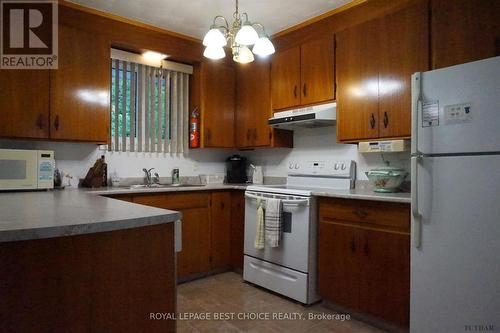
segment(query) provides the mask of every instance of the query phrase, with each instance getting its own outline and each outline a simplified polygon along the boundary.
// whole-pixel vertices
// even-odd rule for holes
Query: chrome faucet
[[[149,169],[143,168],[143,172],[145,173],[145,185],[149,187],[153,184],[153,182],[151,172],[154,168]]]
[[[152,181],[155,185],[156,184],[160,185],[160,177],[158,173],[156,172],[155,171],[154,176],[152,179]]]

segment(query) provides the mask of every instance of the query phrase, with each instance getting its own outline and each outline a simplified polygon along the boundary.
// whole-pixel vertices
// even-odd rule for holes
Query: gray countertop
[[[155,188],[139,188],[135,189],[125,188],[75,189],[57,190],[42,192],[13,192],[0,194],[0,242],[15,241],[73,235],[124,229],[171,222],[178,220],[182,216],[179,212],[145,206],[104,197],[102,195],[111,195],[151,193],[161,193],[195,191],[234,190],[246,190],[246,184],[211,184],[203,186]],[[410,203],[410,193],[375,193],[370,187],[358,186],[351,190],[334,190],[320,189],[312,190],[314,196],[407,203]]]
[[[0,194],[0,242],[16,241],[74,235],[125,229],[172,222],[182,218],[179,212],[145,206],[89,194],[87,190],[71,189],[40,192],[13,192]]]

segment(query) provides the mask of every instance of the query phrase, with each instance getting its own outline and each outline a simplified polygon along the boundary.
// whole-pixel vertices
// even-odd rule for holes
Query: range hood
[[[274,113],[274,117],[268,120],[268,124],[273,127],[283,129],[293,129],[303,127],[310,128],[336,125],[336,102],[325,104],[289,110]]]

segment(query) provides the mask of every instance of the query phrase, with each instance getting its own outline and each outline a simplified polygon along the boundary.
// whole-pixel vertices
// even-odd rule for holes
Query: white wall
[[[367,179],[364,172],[376,167],[384,166],[381,155],[377,153],[367,154],[358,154],[356,144],[340,144],[336,143],[335,127],[323,127],[311,129],[305,128],[294,131],[294,149],[265,149],[240,153],[258,165],[263,165],[264,176],[286,176],[289,161],[306,160],[341,160],[350,159],[357,162],[357,178],[362,180]],[[384,158],[390,161],[392,166],[405,168],[409,170],[410,155],[409,151],[404,153],[398,153],[384,154]]]
[[[76,177],[73,183],[77,183],[77,178],[83,178],[88,170],[101,155],[105,155],[108,166],[109,176],[115,172],[121,177],[143,177],[142,168],[154,168],[163,177],[171,176],[171,170],[176,167],[180,168],[180,176],[193,176],[208,173],[224,173],[224,161],[226,157],[232,154],[232,150],[213,149],[191,150],[187,155],[173,156],[169,154],[118,152],[109,152],[102,150],[96,144],[32,141],[0,140],[0,148],[21,149],[47,149],[55,151],[56,167]]]
[[[252,151],[236,152],[232,150],[216,149],[190,150],[187,155],[175,156],[153,153],[108,152],[100,150],[96,144],[31,141],[0,140],[0,148],[25,149],[49,149],[55,151],[56,165],[59,169],[68,173],[75,177],[74,184],[78,178],[83,178],[87,171],[100,156],[104,154],[107,162],[109,176],[115,172],[121,177],[143,177],[142,168],[155,168],[161,177],[170,176],[172,168],[176,167],[180,168],[181,176],[195,176],[201,174],[210,174],[224,172],[226,158],[232,154],[237,153],[247,157],[253,164],[262,165],[265,176],[286,177],[288,161],[315,159],[336,160],[351,159],[357,161],[357,179],[367,179],[363,172],[372,168],[384,165],[380,154],[358,154],[356,145],[348,144],[336,144],[335,127],[326,127],[322,128],[296,130],[294,134],[294,149],[264,149]],[[384,156],[391,161],[392,166],[403,167],[409,170],[409,153],[384,154]]]

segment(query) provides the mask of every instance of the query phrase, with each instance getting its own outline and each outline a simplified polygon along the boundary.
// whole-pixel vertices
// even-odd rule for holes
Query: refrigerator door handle
[[[418,164],[422,157],[418,155],[411,157],[411,207],[414,224],[413,233],[414,241],[414,245],[418,250],[421,246],[421,241],[422,227],[421,216],[419,211],[418,202]]]
[[[412,75],[411,87],[412,99],[412,106],[411,104],[412,112],[412,116],[411,123],[412,127],[411,137],[412,135],[411,144],[411,154],[418,154],[418,119],[419,109],[421,94],[421,72],[417,72]]]

